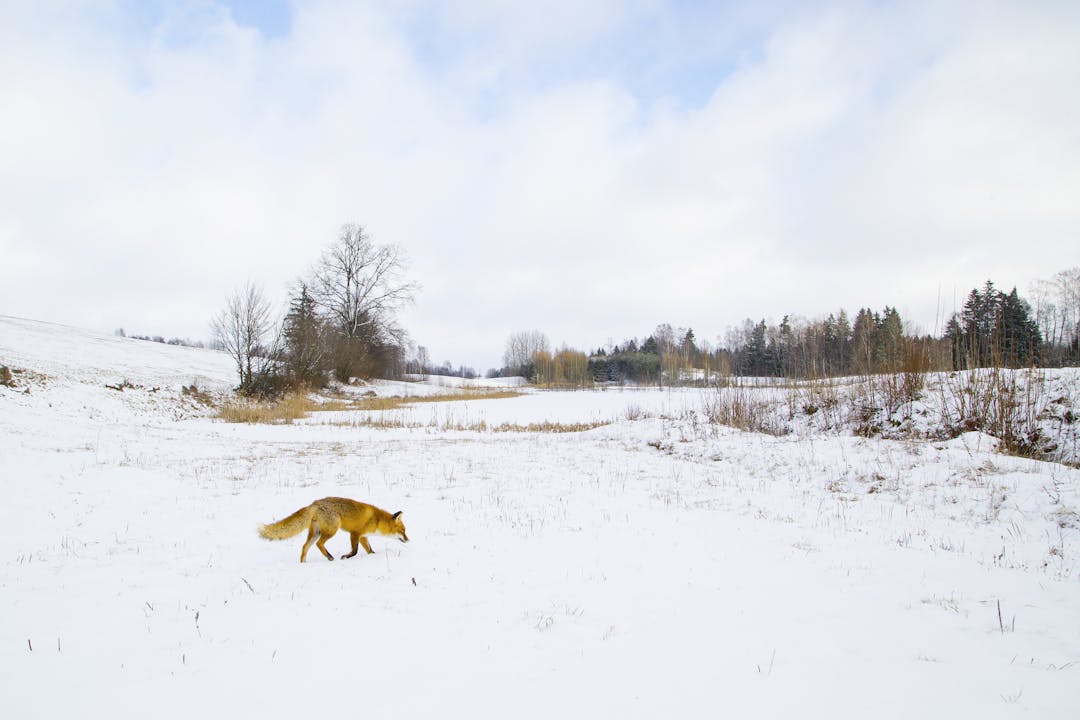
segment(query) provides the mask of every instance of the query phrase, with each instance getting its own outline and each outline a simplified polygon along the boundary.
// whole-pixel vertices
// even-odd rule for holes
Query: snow
[[[325,412],[288,426],[226,425],[181,390],[192,384],[222,394],[234,383],[231,361],[219,353],[106,336],[0,316],[0,363],[19,370],[13,388],[0,387],[0,522],[6,540],[0,564],[0,678],[6,717],[208,717],[311,714],[478,717],[602,716],[607,717],[1077,717],[1080,712],[1080,471],[1062,464],[1001,455],[992,436],[868,439],[794,415],[785,435],[743,432],[703,421],[707,390],[530,391],[509,399],[410,404],[394,411],[417,427],[375,428],[350,425],[348,413]],[[301,537],[271,544],[257,537],[255,528],[326,495],[343,495],[403,512],[411,543],[371,539],[376,554],[330,563],[314,553],[299,564]],[[578,433],[479,432],[444,428],[447,421],[609,423]],[[336,556],[348,551],[347,534],[327,543]],[[397,386],[375,382],[379,395]]]

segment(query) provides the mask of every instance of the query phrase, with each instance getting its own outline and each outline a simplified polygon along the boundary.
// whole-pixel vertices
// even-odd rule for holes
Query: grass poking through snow
[[[270,402],[249,400],[237,400],[223,404],[216,415],[218,419],[233,423],[288,424],[314,411],[341,410],[351,409],[350,404],[335,400],[321,403],[302,393],[292,393],[277,401]]]
[[[313,396],[303,393],[291,393],[276,401],[265,401],[238,399],[223,404],[216,415],[217,419],[232,423],[289,424],[314,412],[341,411],[392,411],[411,404],[424,403],[502,399],[520,396],[520,392],[504,390],[466,390],[461,392],[433,395],[379,397],[375,396],[347,399],[316,400]],[[364,419],[356,422],[342,423],[346,425],[369,427],[408,427],[404,423],[394,420]]]

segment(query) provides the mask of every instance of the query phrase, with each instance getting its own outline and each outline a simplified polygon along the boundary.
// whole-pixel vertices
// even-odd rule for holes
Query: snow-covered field
[[[973,432],[951,440],[872,440],[806,425],[782,437],[743,432],[700,420],[709,390],[528,393],[511,399],[409,405],[399,429],[359,427],[329,412],[283,427],[215,422],[183,386],[223,394],[233,382],[231,362],[218,353],[105,336],[0,316],[0,364],[16,369],[14,388],[0,387],[0,529],[0,690],[4,717],[286,717],[301,715],[424,717],[999,717],[1076,718],[1080,711],[1080,473],[1064,465],[1000,455],[990,437]],[[330,564],[314,552],[299,565],[301,537],[274,544],[259,539],[255,528],[326,495],[344,495],[403,512],[411,543],[371,541],[376,553]],[[441,428],[477,423],[609,422],[582,433],[474,432]],[[409,383],[376,385],[376,392],[437,392]],[[349,549],[346,533],[328,543],[336,557]]]

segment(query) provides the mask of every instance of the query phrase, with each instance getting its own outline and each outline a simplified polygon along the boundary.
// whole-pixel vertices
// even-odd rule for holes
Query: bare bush
[[[827,430],[841,425],[843,421],[841,410],[840,394],[835,380],[824,378],[815,378],[805,382],[793,383],[787,390],[788,419],[794,420],[797,415],[801,414],[807,417],[816,417],[820,427]]]
[[[954,435],[970,431],[982,431],[999,439],[1002,443],[1002,449],[1013,454],[1032,457],[1044,455],[1055,449],[1039,428],[1039,419],[1047,405],[1045,376],[1038,370],[1011,371],[999,368],[988,368],[948,374],[941,386],[941,422],[946,430]]]
[[[778,435],[788,434],[789,430],[778,419],[767,401],[758,394],[750,387],[739,385],[719,386],[703,400],[703,412],[710,423],[724,425],[747,431]]]

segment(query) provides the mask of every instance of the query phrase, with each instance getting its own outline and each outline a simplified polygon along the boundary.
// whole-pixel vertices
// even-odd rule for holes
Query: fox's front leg
[[[350,533],[351,545],[351,552],[340,557],[344,559],[350,558],[356,555],[358,551],[358,546],[362,546],[368,554],[372,554],[373,550],[370,546],[366,537],[358,533]]]
[[[350,558],[356,555],[358,551],[358,544],[360,539],[360,535],[355,532],[350,533],[351,545],[351,551],[347,554],[342,555],[340,559],[345,559]]]

